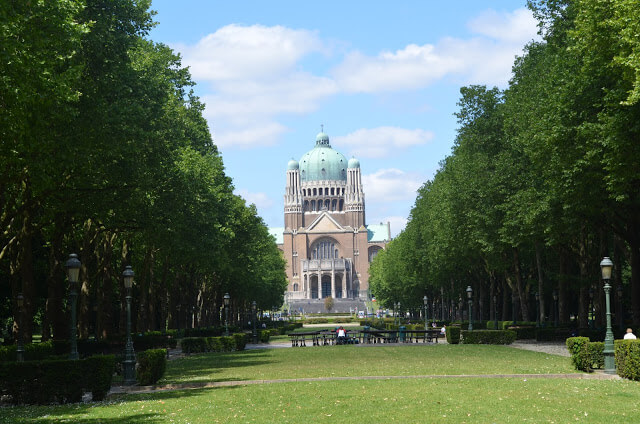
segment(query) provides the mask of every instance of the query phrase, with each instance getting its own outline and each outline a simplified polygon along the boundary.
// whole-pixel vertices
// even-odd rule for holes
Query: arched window
[[[315,211],[315,200],[311,200],[310,207],[311,211]]]
[[[311,248],[312,252],[313,259],[334,259],[338,258],[339,252],[334,241],[329,239],[322,239],[314,244]]]
[[[293,291],[295,292],[299,291],[299,285],[298,283],[294,283],[293,286]]]

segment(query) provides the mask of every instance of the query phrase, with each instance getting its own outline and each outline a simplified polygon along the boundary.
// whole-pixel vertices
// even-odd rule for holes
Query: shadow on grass
[[[183,383],[209,381],[215,382],[220,381],[232,381],[243,380],[243,378],[226,377],[224,378],[215,378],[215,375],[232,368],[240,368],[266,365],[277,362],[271,358],[268,349],[255,349],[238,352],[224,353],[210,353],[198,354],[175,360],[170,362],[167,367],[167,372],[165,376],[158,384]],[[211,377],[203,379],[203,376]]]

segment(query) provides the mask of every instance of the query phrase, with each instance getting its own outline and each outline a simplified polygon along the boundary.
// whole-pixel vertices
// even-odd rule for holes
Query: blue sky
[[[255,205],[269,227],[283,227],[283,197],[287,162],[311,150],[322,123],[334,149],[360,160],[366,199],[366,223],[390,222],[394,237],[403,229],[419,187],[434,176],[439,162],[450,153],[457,127],[455,116],[460,86],[476,84],[506,88],[513,62],[526,43],[536,38],[536,23],[523,0],[397,1],[270,1],[152,0],[158,24],[149,35],[153,41],[165,43],[181,54],[184,66],[190,67],[197,94],[206,105],[205,116],[237,193]]]

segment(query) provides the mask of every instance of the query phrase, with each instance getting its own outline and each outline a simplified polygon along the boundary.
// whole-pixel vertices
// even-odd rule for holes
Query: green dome
[[[335,150],[330,146],[328,135],[321,131],[316,138],[316,146],[302,157],[299,162],[301,182],[308,181],[331,180],[346,181],[346,175],[347,161],[345,156]]]
[[[356,158],[352,157],[348,162],[348,168],[360,168],[360,164],[358,160]]]
[[[295,159],[291,159],[288,163],[287,168],[289,170],[295,170],[299,169],[299,165],[297,161]]]

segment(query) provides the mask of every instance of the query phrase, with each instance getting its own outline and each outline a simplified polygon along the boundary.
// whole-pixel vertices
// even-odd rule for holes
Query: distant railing
[[[333,269],[343,271],[341,270],[349,269],[349,260],[341,258],[338,259],[302,260],[302,268],[304,272],[313,271],[329,271]]]

